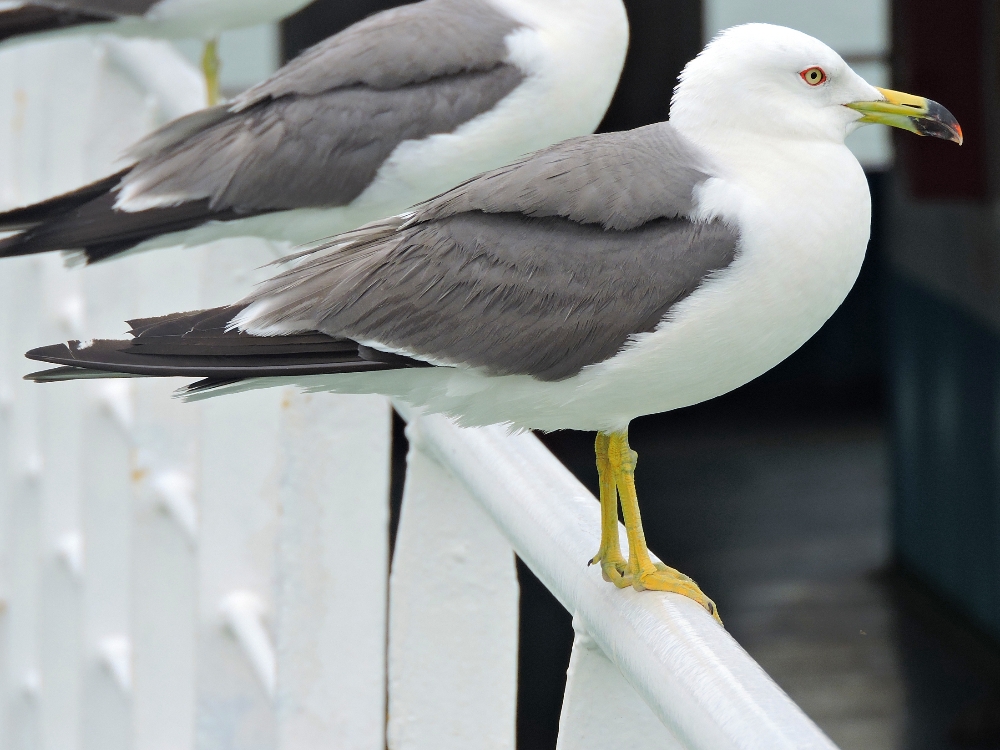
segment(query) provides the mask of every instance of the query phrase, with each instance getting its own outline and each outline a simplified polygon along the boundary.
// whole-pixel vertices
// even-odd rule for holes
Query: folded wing
[[[518,25],[482,0],[430,0],[374,16],[314,47],[227,107],[215,108],[177,120],[132,149],[136,164],[119,175],[50,201],[0,215],[0,230],[23,230],[0,242],[0,257],[58,250],[83,250],[90,261],[111,257],[158,235],[190,229],[209,221],[226,221],[279,211],[307,208],[330,208],[349,204],[372,183],[380,167],[401,142],[448,132],[492,108],[525,80],[522,72],[507,60],[505,38]]]
[[[38,381],[64,380],[98,375],[107,376],[116,374],[155,377],[193,377],[207,379],[207,387],[251,377],[278,377],[382,370],[425,365],[419,362],[369,349],[353,341],[316,332],[278,338],[255,337],[228,330],[227,325],[238,309],[224,307],[151,319],[130,321],[132,338],[128,340],[75,341],[36,349],[27,353],[28,358],[63,366],[27,376]]]

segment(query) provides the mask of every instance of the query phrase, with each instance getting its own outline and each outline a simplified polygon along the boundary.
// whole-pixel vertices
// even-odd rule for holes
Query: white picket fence
[[[391,407],[383,398],[312,395],[277,389],[185,405],[170,398],[173,382],[118,380],[39,386],[19,380],[32,367],[21,355],[32,346],[76,337],[121,336],[123,319],[221,304],[246,292],[280,250],[264,242],[228,241],[195,250],[170,249],[85,269],[66,269],[58,256],[10,260],[0,263],[0,703],[0,748],[15,750],[383,750],[514,750],[517,679],[518,595],[514,549],[573,615],[577,632],[562,715],[558,750],[629,750],[832,749],[833,745],[700,607],[678,596],[615,590],[584,564],[598,546],[599,514],[595,499],[530,435],[508,436],[498,429],[460,430],[441,417],[413,417],[408,426],[411,450],[391,576],[388,545]],[[202,104],[199,75],[165,44],[137,41],[70,39],[0,50],[0,202],[7,207],[47,197],[109,172],[122,148],[160,123]]]

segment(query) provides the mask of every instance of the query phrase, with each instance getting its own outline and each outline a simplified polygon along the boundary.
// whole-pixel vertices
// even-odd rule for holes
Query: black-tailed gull
[[[857,277],[868,244],[871,206],[865,173],[843,141],[860,123],[879,122],[961,142],[956,119],[934,102],[869,86],[827,45],[791,29],[757,24],[728,29],[685,68],[674,97],[670,121],[636,130],[571,139],[478,177],[408,212],[332,239],[233,307],[132,322],[132,341],[77,342],[35,350],[28,357],[65,366],[29,377],[42,381],[112,373],[205,378],[186,391],[191,396],[292,382],[315,391],[388,394],[424,411],[444,413],[467,425],[507,424],[513,429],[596,430],[603,522],[602,544],[593,561],[615,585],[684,593],[716,615],[713,603],[685,575],[651,562],[643,537],[633,479],[636,455],[628,446],[627,427],[638,416],[684,407],[728,392],[766,372],[809,339],[841,304]],[[618,497],[628,534],[628,561],[618,547]]]
[[[600,122],[615,91],[628,44],[628,22],[621,0],[427,0],[375,15],[322,42],[228,104],[181,118],[132,148],[133,166],[75,192],[0,215],[0,230],[25,230],[0,242],[0,257],[58,250],[82,250],[89,261],[105,259],[130,249],[200,243],[227,236],[259,236],[298,244],[312,242],[406,209],[471,177],[563,139],[592,132]]]

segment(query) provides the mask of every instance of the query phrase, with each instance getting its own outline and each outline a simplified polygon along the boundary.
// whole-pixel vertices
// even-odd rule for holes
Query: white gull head
[[[845,105],[853,102],[883,100],[883,94],[860,77],[831,47],[808,35],[785,27],[755,23],[731,28],[722,32],[684,69],[673,98],[670,121],[686,134],[699,140],[726,133],[742,133],[784,140],[819,140],[842,143],[863,116]]]

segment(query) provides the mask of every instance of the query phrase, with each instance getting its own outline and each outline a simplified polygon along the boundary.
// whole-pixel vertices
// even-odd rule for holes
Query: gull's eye
[[[816,65],[800,72],[800,76],[805,82],[811,86],[817,86],[826,82],[827,76],[824,70]]]

